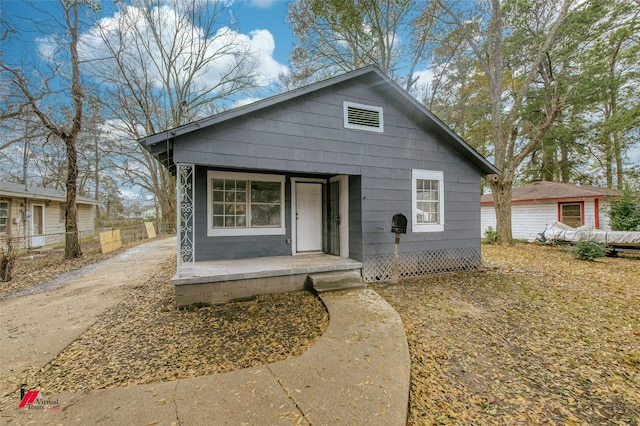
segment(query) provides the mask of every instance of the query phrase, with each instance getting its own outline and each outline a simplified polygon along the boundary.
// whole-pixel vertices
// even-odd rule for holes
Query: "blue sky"
[[[275,48],[272,57],[282,64],[287,64],[290,50],[293,46],[293,37],[290,26],[285,22],[289,0],[235,0],[228,9],[230,22],[235,18],[235,24],[241,33],[248,35],[255,30],[269,30],[275,41]],[[36,37],[42,37],[42,28],[34,28],[32,22],[41,22],[46,23],[49,19],[46,15],[39,13],[23,0],[0,0],[0,12],[3,20],[9,22],[21,33],[20,37],[33,43]],[[102,17],[108,17],[115,12],[114,0],[101,0],[103,7]],[[38,8],[51,10],[58,0],[36,0],[31,2]],[[2,46],[3,54],[7,58],[14,54],[20,54],[22,49],[11,49],[11,44],[5,41]]]
[[[290,2],[283,0],[238,0],[231,8],[235,16],[241,32],[244,33],[259,29],[267,29],[274,37],[276,45],[273,56],[279,63],[288,64],[289,53],[293,46],[293,35],[289,26],[285,21],[287,13],[287,4]]]
[[[280,0],[236,0],[228,7],[228,25],[238,32],[246,40],[250,40],[254,48],[263,51],[261,58],[262,70],[273,82],[279,73],[287,69],[289,53],[293,46],[293,35],[286,21],[288,1]],[[3,21],[11,26],[16,32],[0,46],[3,62],[18,65],[23,59],[25,64],[33,63],[37,66],[47,65],[53,57],[47,55],[49,49],[44,39],[57,29],[46,12],[58,10],[57,0],[38,0],[28,3],[23,0],[0,0],[0,15]],[[105,19],[112,18],[118,9],[113,0],[102,0],[103,9],[100,18]],[[88,26],[81,31],[88,41],[92,42]],[[129,198],[136,197],[130,190],[121,191]],[[246,98],[243,102],[250,101],[256,98]],[[37,11],[32,5],[44,11]],[[28,74],[28,68],[23,69]]]

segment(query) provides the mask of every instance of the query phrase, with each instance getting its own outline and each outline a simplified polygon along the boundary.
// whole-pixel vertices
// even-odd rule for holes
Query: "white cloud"
[[[434,75],[432,70],[426,70],[416,71],[414,74],[414,78],[418,78],[417,83],[417,84],[421,84],[430,83],[433,78]]]
[[[252,7],[261,8],[269,8],[273,5],[274,1],[275,0],[251,0],[251,5]]]
[[[37,47],[38,54],[45,60],[49,62],[54,62],[54,56],[57,50],[57,44],[55,40],[52,36],[46,36],[44,37],[37,37],[35,40]]]
[[[252,50],[259,60],[259,66],[262,77],[259,83],[264,86],[276,80],[280,74],[289,74],[289,68],[285,65],[281,64],[272,57],[275,49],[275,41],[273,35],[267,30],[262,30],[255,30],[250,33],[251,39],[250,41]]]
[[[126,200],[135,200],[139,198],[139,194],[129,189],[123,188],[119,188],[119,191],[122,197]]]
[[[413,78],[417,79],[411,90],[411,94],[418,100],[421,101],[430,94],[429,92],[434,75],[432,71],[427,69],[414,72]]]
[[[255,102],[259,101],[264,98],[251,97],[247,97],[247,98],[240,99],[233,103],[231,107],[231,108],[235,108],[251,104]]]
[[[257,30],[247,34],[240,33],[228,27],[221,27],[206,40],[202,29],[195,26],[183,17],[179,16],[179,12],[166,5],[161,6],[152,11],[152,16],[162,16],[160,44],[151,43],[148,49],[136,50],[133,42],[137,32],[150,40],[154,40],[151,26],[147,23],[142,10],[132,6],[125,5],[112,16],[104,18],[88,32],[82,35],[81,52],[82,59],[103,58],[111,56],[104,45],[103,37],[107,37],[110,42],[117,49],[122,49],[120,55],[128,55],[133,63],[145,69],[146,74],[154,79],[159,88],[162,80],[162,69],[152,65],[161,57],[160,51],[171,46],[181,46],[182,53],[176,60],[175,68],[186,75],[190,70],[191,61],[201,49],[206,49],[206,56],[212,59],[206,66],[199,70],[194,80],[196,85],[201,88],[211,87],[212,83],[220,80],[239,54],[245,51],[250,51],[258,63],[258,84],[265,86],[276,80],[279,74],[289,72],[288,67],[274,59],[275,42],[272,34],[267,30]]]

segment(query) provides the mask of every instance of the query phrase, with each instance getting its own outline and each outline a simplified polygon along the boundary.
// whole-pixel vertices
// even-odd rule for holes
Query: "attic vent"
[[[371,106],[349,102],[344,102],[344,127],[346,128],[378,132],[383,132],[384,128],[383,117],[383,111],[382,107]]]

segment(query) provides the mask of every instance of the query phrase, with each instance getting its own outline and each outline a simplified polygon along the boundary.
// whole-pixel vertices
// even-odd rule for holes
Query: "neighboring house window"
[[[274,175],[249,174],[220,172],[208,171],[208,215],[209,219],[208,236],[237,235],[276,235],[285,233],[284,218],[284,176]]]
[[[443,172],[439,171],[412,170],[412,226],[413,232],[440,232],[444,231],[444,181]]]
[[[65,222],[66,220],[66,204],[60,204],[59,217],[59,221],[61,222]]]
[[[345,101],[343,104],[344,126],[345,128],[369,131],[378,132],[384,132],[383,108],[379,107],[366,105]]]
[[[558,220],[563,223],[570,226],[574,227],[578,227],[584,224],[584,205],[583,201],[578,203],[558,203]]]
[[[8,223],[9,219],[9,202],[7,201],[2,200],[1,202],[0,200],[0,233],[4,233],[3,234],[7,232]]]

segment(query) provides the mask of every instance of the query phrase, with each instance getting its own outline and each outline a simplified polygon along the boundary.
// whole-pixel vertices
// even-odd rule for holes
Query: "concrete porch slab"
[[[205,283],[253,278],[270,277],[297,274],[307,274],[321,272],[361,269],[362,263],[352,259],[321,253],[290,256],[278,256],[230,260],[196,262],[191,270],[177,274],[173,278],[171,282],[175,285]]]
[[[176,302],[179,307],[199,303],[208,303],[215,304],[251,298],[258,295],[302,290],[307,289],[307,275],[316,273],[344,271],[356,271],[361,274],[362,263],[352,259],[319,253],[292,256],[280,256],[220,261],[197,262],[188,271],[181,267],[181,272],[175,275],[172,280],[176,291]]]

